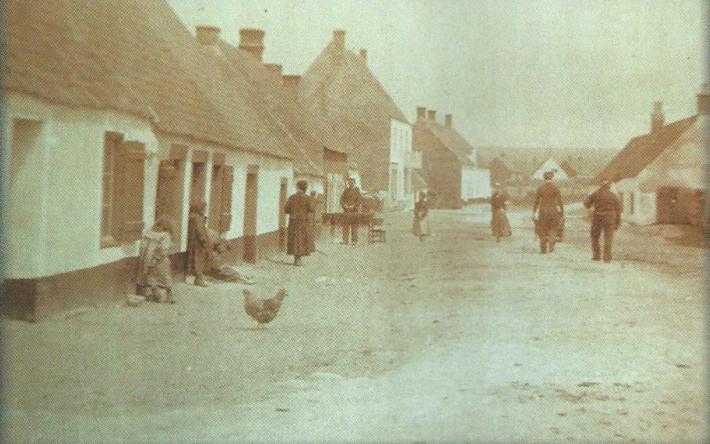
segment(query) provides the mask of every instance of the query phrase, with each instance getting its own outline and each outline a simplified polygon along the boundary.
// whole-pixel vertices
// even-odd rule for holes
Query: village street
[[[350,247],[341,245],[325,231],[317,253],[300,268],[285,265],[286,255],[241,268],[256,279],[255,292],[268,297],[281,285],[289,294],[278,317],[261,332],[242,310],[242,285],[212,282],[208,289],[176,285],[176,305],[150,304],[135,308],[115,304],[36,324],[7,321],[5,334],[6,419],[8,441],[303,441],[324,440],[409,441],[609,441],[701,442],[705,432],[705,370],[703,249],[671,243],[625,226],[620,232],[616,263],[591,263],[586,237],[588,228],[579,211],[569,211],[567,239],[551,257],[538,254],[527,208],[511,215],[514,238],[497,244],[489,236],[487,206],[472,206],[459,211],[433,211],[431,223],[435,236],[421,243],[410,234],[410,213],[386,213],[387,243]]]

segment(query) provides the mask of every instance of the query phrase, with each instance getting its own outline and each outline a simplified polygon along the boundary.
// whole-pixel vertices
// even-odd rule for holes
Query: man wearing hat
[[[355,185],[355,181],[351,176],[347,181],[347,186],[341,196],[340,203],[343,210],[343,232],[342,230],[344,244],[349,244],[350,240],[354,246],[357,243],[358,239],[358,227],[357,214],[360,210],[361,200],[361,195],[358,189]]]
[[[544,183],[537,190],[533,210],[533,220],[536,224],[536,230],[540,240],[540,250],[542,254],[552,252],[556,241],[560,222],[564,214],[564,210],[560,190],[552,181],[554,174],[551,170],[544,173]]]
[[[597,261],[602,260],[607,263],[612,261],[612,245],[614,232],[620,225],[620,221],[622,209],[618,198],[611,190],[611,181],[605,180],[599,189],[587,197],[584,202],[584,206],[589,209],[593,208],[591,231],[591,239],[593,254],[592,260]],[[600,237],[603,231],[604,237],[604,242],[603,257],[600,253]]]

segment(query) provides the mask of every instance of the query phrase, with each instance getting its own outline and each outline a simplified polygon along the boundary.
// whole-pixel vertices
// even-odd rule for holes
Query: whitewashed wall
[[[657,219],[656,210],[656,192],[645,193],[640,190],[638,178],[626,178],[614,184],[613,189],[614,193],[623,193],[623,203],[622,220],[633,224],[642,225],[646,225],[655,223]],[[631,201],[633,198],[633,206]]]
[[[555,180],[561,180],[568,179],[568,175],[554,159],[549,158],[533,173],[532,178],[539,180],[544,180],[544,173],[548,171],[555,170]]]
[[[413,196],[412,190],[406,191],[406,184],[411,182],[411,178],[407,178],[409,171],[405,171],[405,159],[408,153],[412,153],[412,126],[407,123],[392,119],[390,131],[390,157],[389,174],[392,175],[392,169],[396,167],[397,172],[396,179],[396,183],[392,182],[394,178],[390,177],[390,189],[388,194],[390,198],[390,203],[411,203]],[[392,194],[392,183],[396,188],[396,193]]]
[[[487,198],[491,196],[490,177],[490,170],[471,166],[462,166],[461,175],[461,199],[465,201],[472,199]]]
[[[28,153],[25,166],[16,171],[18,181],[9,198],[14,201],[13,214],[24,213],[31,216],[19,225],[17,216],[7,215],[5,229],[5,270],[7,278],[24,278],[39,277],[91,267],[137,254],[137,242],[113,248],[100,248],[102,181],[102,168],[105,131],[122,132],[124,139],[143,142],[148,153],[157,152],[157,141],[147,121],[125,114],[107,111],[83,110],[50,104],[23,94],[10,93],[5,95],[6,105],[6,133],[11,141],[14,119],[27,119],[39,121],[42,128],[40,138],[32,153]],[[150,154],[146,160],[145,189],[154,189],[158,163],[156,156]],[[152,223],[152,213],[149,209],[154,207],[154,193],[145,193],[144,214],[147,218],[146,223]]]

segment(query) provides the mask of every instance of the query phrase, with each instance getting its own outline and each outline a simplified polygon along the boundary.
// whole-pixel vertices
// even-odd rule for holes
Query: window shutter
[[[231,228],[232,216],[232,196],[234,176],[233,166],[229,166],[225,165],[223,168],[223,173],[222,200],[220,220],[220,233],[228,232]]]
[[[144,228],[143,215],[144,180],[144,170],[145,154],[144,145],[138,142],[130,141],[122,143],[120,156],[121,170],[120,180],[121,190],[119,202],[121,219],[120,228],[120,240],[125,243],[140,239]]]

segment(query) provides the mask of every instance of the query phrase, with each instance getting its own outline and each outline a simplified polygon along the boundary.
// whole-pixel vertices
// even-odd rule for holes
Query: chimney
[[[698,114],[702,114],[706,115],[710,113],[710,83],[704,83],[699,94],[697,96],[697,110]]]
[[[333,43],[336,48],[342,50],[345,48],[345,31],[341,29],[338,29],[333,31]]]
[[[220,34],[220,28],[211,26],[196,26],[196,39],[199,45],[210,50],[218,56],[220,52],[218,45]]]
[[[427,112],[427,116],[428,120],[436,122],[436,111],[434,110],[428,110]]]
[[[445,117],[445,124],[447,128],[452,128],[452,114],[446,114]]]
[[[360,49],[360,53],[359,51],[360,56],[366,64],[367,60],[367,49]]]
[[[288,88],[292,88],[296,90],[298,89],[301,77],[300,75],[284,75],[282,76],[283,84],[284,86]]]
[[[264,48],[263,43],[265,33],[263,30],[251,28],[241,28],[239,32],[240,36],[239,49],[243,50],[251,54],[260,61],[262,60],[263,52]]]
[[[417,121],[424,121],[426,118],[426,108],[421,106],[416,108],[417,116]]]
[[[284,67],[280,64],[265,64],[264,66],[270,71],[280,77],[281,77],[282,73],[282,68]]]
[[[653,103],[653,111],[651,115],[651,134],[657,134],[664,126],[665,121],[665,117],[663,111],[663,103],[659,101]]]

